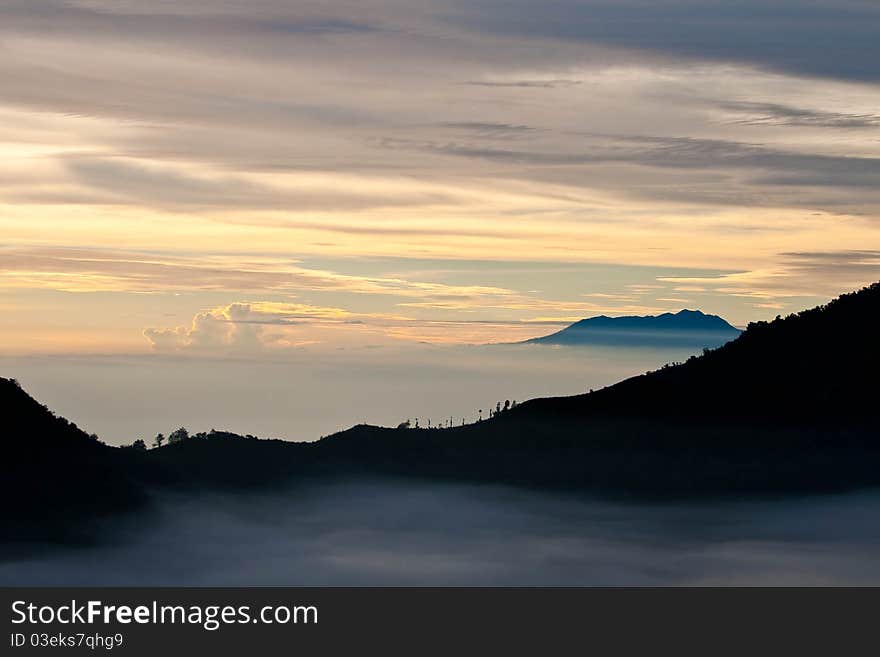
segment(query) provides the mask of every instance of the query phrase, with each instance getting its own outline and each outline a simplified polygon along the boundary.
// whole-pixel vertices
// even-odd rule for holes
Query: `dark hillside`
[[[880,372],[880,282],[860,291],[843,295],[828,304],[769,322],[753,323],[735,340],[682,364],[630,379],[592,394],[571,397],[533,400],[516,409],[520,414],[569,413],[582,414],[603,413],[674,416],[679,417],[723,416],[740,419],[759,417],[780,421],[809,422],[822,419],[840,424],[876,420]]]
[[[531,400],[488,421],[452,430],[389,430],[359,427],[321,442],[317,448],[355,468],[397,473],[497,481],[528,485],[573,487],[598,492],[646,497],[775,494],[844,490],[880,484],[880,416],[876,402],[880,393],[880,283],[822,306],[774,321],[754,323],[738,339],[683,364],[669,366],[586,395]]]
[[[877,404],[880,393],[880,283],[822,306],[770,322],[754,323],[734,341],[699,356],[585,395],[532,400],[485,421],[452,429],[393,429],[360,425],[313,443],[293,443],[215,432],[200,434],[151,450],[107,447],[33,400],[12,380],[0,379],[4,458],[0,466],[4,511],[0,544],[34,540],[79,541],[96,537],[95,525],[109,514],[142,508],[151,490],[170,487],[182,492],[211,488],[235,491],[313,479],[390,476],[419,477],[502,483],[531,487],[575,489],[596,494],[648,499],[680,497],[783,495],[838,491],[880,485],[880,415]]]
[[[32,398],[13,380],[0,378],[0,411],[3,417],[2,432],[3,458],[0,464],[0,491],[3,521],[0,525],[0,543],[16,540],[56,540],[73,541],[88,540],[94,522],[105,514],[134,507],[141,503],[142,495],[138,487],[131,483],[124,451],[106,446],[65,419],[56,416]]]

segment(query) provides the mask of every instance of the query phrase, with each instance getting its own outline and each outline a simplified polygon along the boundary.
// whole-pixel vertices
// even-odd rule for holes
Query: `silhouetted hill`
[[[555,333],[546,336],[525,340],[525,344],[635,346],[677,346],[698,348],[718,346],[738,336],[740,331],[718,316],[705,314],[700,311],[682,310],[677,313],[666,313],[655,316],[594,317],[581,320]]]
[[[880,417],[876,403],[880,389],[880,283],[816,308],[770,322],[753,323],[735,340],[683,363],[638,376],[595,392],[578,396],[532,400],[482,423],[449,430],[392,430],[364,427],[325,439],[318,447],[355,467],[409,475],[421,474],[542,486],[565,486],[598,492],[646,497],[788,493],[838,490],[880,484]]]
[[[735,418],[757,417],[789,421],[811,421],[821,418],[837,423],[851,422],[866,416],[875,417],[880,363],[880,282],[858,292],[843,295],[828,304],[768,322],[754,322],[735,340],[676,366],[663,368],[622,382],[592,394],[564,398],[532,400],[516,410],[520,413],[573,413],[579,415],[601,413],[700,417],[720,414]]]
[[[880,414],[877,403],[880,386],[880,282],[819,307],[770,322],[753,323],[735,340],[681,364],[668,366],[588,394],[532,400],[483,422],[451,429],[395,429],[360,425],[313,443],[292,443],[211,431],[150,451],[106,447],[36,402],[10,380],[0,379],[0,406],[5,418],[3,438],[3,541],[83,540],[105,514],[141,508],[153,490],[170,487],[183,492],[206,488],[241,489],[336,477],[423,477],[575,489],[595,494],[649,498],[797,494],[845,490],[880,485]]]
[[[307,453],[312,443],[300,443],[278,440],[262,439],[225,432],[214,431],[203,434],[196,434],[185,440],[145,452],[143,456],[146,467],[145,473],[151,483],[182,489],[200,488],[205,486],[240,489],[274,485],[286,482],[297,475],[303,474],[303,465],[307,458]]]
[[[134,507],[141,503],[143,496],[139,486],[132,482],[123,451],[106,446],[65,419],[55,415],[28,395],[14,380],[0,378],[0,412],[3,418],[2,429],[3,458],[0,462],[0,494],[3,511],[0,526],[0,542],[16,539],[81,541],[88,540],[92,533],[92,524],[105,514]]]

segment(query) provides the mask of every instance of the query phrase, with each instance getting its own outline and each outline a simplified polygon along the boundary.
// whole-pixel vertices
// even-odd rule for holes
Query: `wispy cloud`
[[[219,256],[187,257],[164,254],[87,249],[47,248],[15,249],[0,249],[0,286],[14,288],[38,288],[77,292],[116,291],[138,292],[267,290],[285,293],[308,291],[343,291],[356,293],[410,297],[444,297],[448,299],[468,299],[480,296],[503,296],[513,293],[508,289],[475,285],[454,285],[389,278],[350,275],[299,266],[296,261],[273,258]]]
[[[877,5],[859,0],[782,0],[774,4],[665,0],[452,1],[424,0],[247,1],[11,0],[0,5],[0,225],[0,293],[16,312],[16,340],[50,325],[45,308],[64,301],[66,321],[79,321],[74,338],[45,333],[43,344],[108,342],[120,326],[158,326],[154,339],[190,347],[238,342],[237,325],[243,341],[299,331],[300,321],[340,334],[354,326],[314,317],[272,317],[259,302],[342,309],[364,330],[413,339],[477,338],[489,321],[495,332],[521,330],[518,324],[599,313],[663,311],[689,300],[740,320],[771,315],[776,306],[828,296],[879,276],[871,257],[853,255],[880,238],[880,168]],[[547,274],[531,281],[530,262],[607,264],[601,275]],[[505,273],[416,271],[430,259],[506,265]],[[409,260],[397,274],[352,260],[381,257]],[[169,312],[188,319],[170,330],[158,318]],[[250,299],[247,324],[228,304]],[[108,300],[103,310],[84,297],[94,293]],[[832,266],[817,253],[839,254]]]
[[[738,116],[733,122],[745,125],[814,127],[823,128],[871,128],[880,127],[880,114],[860,114],[817,110],[775,103],[738,101],[729,101],[720,103],[719,107]]]
[[[880,251],[862,250],[846,251],[790,253],[780,254],[780,263],[773,268],[745,271],[713,277],[662,277],[662,281],[674,284],[698,285],[720,293],[750,298],[762,301],[753,305],[759,308],[783,308],[775,301],[820,295],[830,298],[844,291],[857,289],[880,279]]]
[[[465,84],[476,86],[489,87],[500,87],[549,89],[570,87],[583,83],[579,80],[567,79],[534,79],[530,80],[491,80],[469,81]]]
[[[460,121],[458,122],[447,122],[439,124],[441,127],[469,133],[477,137],[487,139],[519,139],[537,132],[536,128],[530,126],[519,124],[490,122],[488,121]]]

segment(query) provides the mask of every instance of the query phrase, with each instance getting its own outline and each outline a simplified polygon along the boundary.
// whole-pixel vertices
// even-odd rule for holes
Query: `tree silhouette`
[[[168,435],[168,440],[169,444],[176,443],[185,440],[189,438],[189,434],[186,428],[181,427]]]
[[[165,442],[166,439],[163,433],[158,433],[155,438],[153,444],[154,447],[158,448],[162,446],[163,442]]]

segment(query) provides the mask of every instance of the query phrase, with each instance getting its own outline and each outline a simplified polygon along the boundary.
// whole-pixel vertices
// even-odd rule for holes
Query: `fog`
[[[369,349],[295,350],[279,358],[219,359],[159,355],[123,356],[0,357],[0,375],[18,379],[28,392],[52,409],[110,444],[128,444],[138,437],[149,441],[158,433],[184,426],[193,431],[221,430],[293,440],[312,440],[362,422],[394,426],[407,418],[428,422],[472,420],[500,400],[523,400],[539,396],[577,394],[686,357],[692,352],[686,348],[557,347],[540,345],[449,347],[421,345],[410,347],[385,347]]]
[[[880,513],[880,493],[776,501],[659,505],[633,505],[494,487],[402,482],[340,484],[292,489],[271,494],[239,496],[161,497],[154,516],[133,518],[117,526],[111,543],[99,547],[30,551],[28,558],[0,563],[0,585],[764,585],[880,584],[880,528],[875,521]]]
[[[637,505],[498,487],[388,481],[299,487],[269,494],[156,496],[152,512],[130,516],[98,530],[104,542],[89,548],[31,547],[14,560],[0,561],[0,585],[760,585],[880,584],[880,525],[880,493],[785,500],[691,504]],[[188,359],[155,357],[7,358],[0,360],[4,375],[17,377],[36,398],[109,442],[119,444],[185,424],[192,430],[218,429],[307,440],[361,421],[388,425],[407,418],[470,420],[498,400],[582,392],[687,356],[687,351],[677,350],[518,346],[437,348],[424,346],[417,349],[384,349],[295,354],[282,361]]]

